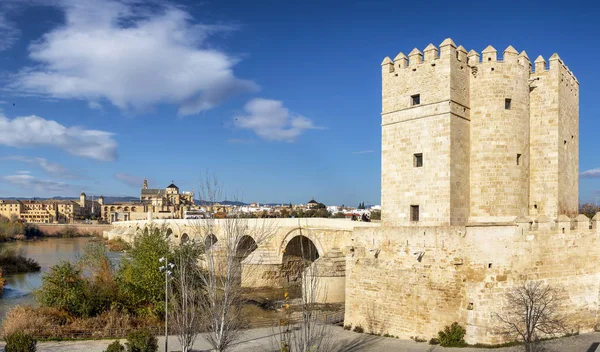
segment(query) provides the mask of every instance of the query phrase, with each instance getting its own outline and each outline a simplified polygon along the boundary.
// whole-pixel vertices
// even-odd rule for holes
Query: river
[[[42,276],[54,265],[63,260],[68,260],[72,261],[76,260],[81,253],[86,244],[94,238],[86,237],[81,237],[77,238],[46,238],[39,241],[23,242],[19,241],[15,242],[5,243],[4,247],[23,251],[24,256],[34,259],[41,265],[41,271],[32,273],[16,274],[6,276],[6,283],[3,294],[0,300],[0,318],[4,319],[6,312],[12,307],[16,305],[36,305],[35,299],[32,292],[41,286]],[[109,252],[109,256],[113,263],[117,263],[121,255],[120,253]]]

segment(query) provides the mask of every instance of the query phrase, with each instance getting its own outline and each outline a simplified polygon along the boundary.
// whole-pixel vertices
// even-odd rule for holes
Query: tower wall
[[[548,66],[542,57],[537,57],[535,65],[535,71],[532,75],[531,94],[531,148],[530,215],[544,214],[553,218],[559,215],[576,215],[578,208],[578,154],[579,84],[574,76],[562,62],[556,54],[551,59]]]
[[[495,49],[488,47],[483,53],[483,61],[473,64],[470,88],[471,108],[470,205],[470,221],[477,222],[512,221],[518,216],[527,214],[529,198],[529,111],[530,107],[529,96],[529,65],[518,61],[517,53],[505,52],[503,61],[497,61]],[[510,106],[506,106],[506,99],[510,99]]]
[[[573,217],[578,213],[579,141],[579,84],[574,76],[556,55],[556,60],[550,59],[550,70],[558,70],[560,79],[559,86],[559,135],[559,139],[563,144],[559,151],[559,163],[558,194],[558,215],[564,214]]]
[[[411,206],[419,206],[419,224],[429,226],[448,225],[456,221],[464,221],[466,208],[465,190],[468,184],[468,152],[468,105],[468,91],[464,86],[466,81],[452,78],[460,67],[455,44],[450,41],[444,41],[438,58],[438,49],[431,45],[425,49],[425,61],[417,49],[413,50],[408,59],[400,53],[393,62],[387,57],[382,66],[382,209],[384,222],[389,225],[416,225],[411,219]],[[422,155],[423,167],[416,167],[415,154]],[[418,94],[419,102],[415,105],[414,98]],[[467,72],[464,61],[462,71]]]

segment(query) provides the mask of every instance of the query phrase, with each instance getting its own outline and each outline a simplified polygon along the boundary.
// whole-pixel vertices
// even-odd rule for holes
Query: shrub
[[[429,344],[432,345],[438,345],[440,344],[440,340],[437,338],[432,338],[429,340]]]
[[[15,306],[8,311],[5,318],[2,323],[2,335],[7,336],[19,332],[37,335],[45,331],[54,329],[66,323],[68,318],[67,314],[54,308],[41,307],[36,309],[29,306]]]
[[[350,330],[352,329],[352,325],[345,325],[343,326],[344,330]]]
[[[68,261],[62,261],[52,267],[48,273],[42,279],[42,285],[38,293],[38,300],[43,306],[52,307],[66,311],[74,315],[79,316],[85,315],[86,296],[85,291],[85,283],[81,276],[81,271]]]
[[[358,325],[354,327],[353,331],[358,333],[362,333],[364,332],[364,328],[360,325]]]
[[[103,352],[125,352],[125,347],[117,340],[115,341],[109,345],[108,346],[106,350]]]
[[[69,238],[78,237],[79,235],[77,228],[73,227],[75,226],[65,225],[61,230],[59,233],[60,237]]]
[[[119,237],[107,241],[107,243],[109,251],[116,252],[122,252],[122,251],[130,249],[131,247],[128,243],[121,238]]]
[[[149,330],[145,329],[132,332],[128,335],[126,344],[126,348],[127,352],[154,352],[158,351],[158,342],[156,338]]]
[[[438,333],[440,345],[444,347],[462,347],[466,345],[466,342],[464,341],[464,337],[466,333],[466,330],[456,322],[453,322],[450,326],[446,326],[443,331],[441,331]]]
[[[37,262],[30,258],[26,258],[21,251],[17,251],[12,249],[0,249],[0,266],[2,269],[4,274],[8,275],[9,274],[19,273],[32,272],[40,271],[41,267]]]
[[[6,336],[6,341],[5,352],[36,352],[36,347],[37,341],[30,335],[22,332],[17,332]]]

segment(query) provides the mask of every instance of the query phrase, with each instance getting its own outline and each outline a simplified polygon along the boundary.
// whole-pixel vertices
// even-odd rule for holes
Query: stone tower
[[[440,50],[431,44],[425,48],[424,55],[417,49],[412,50],[407,58],[403,53],[399,53],[394,60],[387,58],[382,63],[382,216],[385,224],[392,225],[418,224],[425,226],[458,225],[467,222],[469,206],[469,164],[470,138],[469,80],[470,70],[467,64],[467,54],[463,47],[457,47],[451,39],[446,39],[440,46]]]
[[[577,213],[578,183],[578,82],[556,54],[551,57],[549,70],[541,56],[535,61],[535,72],[526,53],[518,53],[511,45],[503,51],[503,59],[499,61],[496,49],[489,45],[480,55],[472,49],[469,53],[461,46],[457,47],[451,39],[445,39],[439,49],[430,43],[422,52],[415,48],[407,57],[401,53],[392,60],[387,56],[382,63],[382,218],[385,225],[446,226],[460,226],[470,223],[480,223],[513,221],[516,217],[545,215],[555,218],[562,214],[572,215]]]
[[[86,201],[86,195],[82,189],[82,193],[80,195],[80,205],[81,207],[85,207]]]

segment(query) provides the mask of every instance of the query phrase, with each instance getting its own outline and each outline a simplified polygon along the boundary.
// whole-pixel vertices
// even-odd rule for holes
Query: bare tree
[[[204,288],[204,293],[200,298],[200,307],[204,328],[207,332],[207,340],[217,352],[227,351],[233,342],[237,340],[242,329],[247,325],[242,313],[244,287],[253,285],[252,280],[256,279],[252,270],[256,268],[260,260],[254,251],[274,234],[276,227],[264,220],[250,220],[237,217],[228,217],[216,220],[210,215],[205,218],[195,221],[194,228],[199,238],[203,239],[204,253],[201,257],[202,269],[199,273],[199,278]],[[200,194],[205,209],[211,209],[215,202],[219,201],[222,196],[221,186],[215,177],[206,177],[200,188]],[[242,265],[244,260],[251,260],[254,265]]]
[[[173,262],[175,265],[171,288],[171,308],[169,312],[171,323],[182,348],[182,352],[189,352],[196,339],[200,328],[200,307],[201,297],[204,293],[202,289],[197,262],[203,248],[194,239],[180,244],[179,248],[175,248]]]
[[[558,314],[562,298],[562,292],[541,281],[527,281],[506,294],[507,305],[502,314],[497,313],[496,315],[503,323],[506,329],[505,333],[522,341],[526,352],[540,351],[539,341],[541,336],[553,336],[565,332],[565,318]]]
[[[296,263],[287,263],[284,275],[292,278],[297,276],[296,270],[301,271],[301,277],[300,290],[301,296],[297,305],[299,309],[299,317],[295,318],[289,294],[291,287],[295,284],[293,280],[286,280],[288,284],[284,286],[284,302],[283,311],[285,316],[279,327],[278,339],[279,349],[283,352],[294,352],[327,351],[331,350],[330,339],[330,326],[327,325],[326,316],[319,314],[319,302],[326,300],[327,288],[321,283],[318,259],[311,263],[307,258],[316,258],[319,253],[312,253],[314,250],[312,246],[307,246],[303,240],[297,242],[298,249],[294,251],[296,255],[300,254],[300,256],[292,259]],[[302,235],[302,227],[299,234]]]

